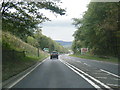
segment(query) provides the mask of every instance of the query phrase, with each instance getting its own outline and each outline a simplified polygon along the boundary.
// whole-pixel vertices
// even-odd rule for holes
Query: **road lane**
[[[105,63],[97,61],[91,60],[82,59],[74,57],[66,56],[67,55],[62,55],[61,58],[63,60],[66,62],[68,62],[68,63],[73,65],[81,70],[85,72],[91,76],[97,79],[107,85],[113,88],[115,88],[120,87],[119,80],[120,82],[120,78],[117,77],[111,73],[111,74],[103,70],[103,69],[107,70],[106,69],[104,65],[106,64],[107,69],[111,71],[111,67],[112,68],[116,71],[113,72],[118,72],[118,67],[116,70],[115,67],[116,69],[116,64],[108,63],[105,62]],[[112,67],[108,66],[111,65],[112,65]],[[102,66],[103,64],[103,68]],[[95,64],[97,65],[94,65]]]
[[[55,59],[49,60],[51,59],[47,59],[46,61],[39,66],[32,72],[18,83],[12,88],[94,88],[94,87],[81,77],[75,73],[62,63],[59,60]]]
[[[119,74],[118,69],[119,65],[114,63],[112,63],[101,61],[91,60],[85,59],[74,57],[69,56],[65,55],[62,56],[62,57],[73,60],[74,61],[83,63],[89,65],[89,66],[101,69],[108,71],[112,73],[120,76],[120,72]]]

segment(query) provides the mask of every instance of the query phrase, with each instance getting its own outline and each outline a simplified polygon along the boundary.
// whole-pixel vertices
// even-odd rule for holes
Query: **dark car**
[[[55,58],[59,59],[58,58],[58,52],[54,51],[50,54],[50,59]]]

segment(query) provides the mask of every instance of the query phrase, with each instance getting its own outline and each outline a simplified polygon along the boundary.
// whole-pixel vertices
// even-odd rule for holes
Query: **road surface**
[[[37,67],[30,73],[16,83],[13,84],[11,88],[92,88],[95,90],[99,88],[107,88],[111,89],[114,88],[119,87],[118,80],[120,80],[120,78],[118,75],[118,65],[116,64],[107,63],[99,62],[91,60],[86,60],[78,58],[72,57],[65,55],[63,55],[58,58],[60,59],[50,59],[48,58],[42,63]]]

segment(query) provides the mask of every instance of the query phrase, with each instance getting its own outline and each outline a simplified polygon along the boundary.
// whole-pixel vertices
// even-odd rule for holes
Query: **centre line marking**
[[[120,76],[114,74],[105,70],[101,69],[100,70],[102,71],[114,76],[118,78],[120,78]]]
[[[80,61],[75,61],[80,63],[82,62]]]
[[[71,68],[75,69],[87,76],[93,80],[106,88],[110,90],[114,90],[112,88],[106,85],[100,81],[98,80],[86,73],[72,65],[62,60],[59,61],[63,62],[65,65],[69,66],[67,65],[71,66]],[[94,83],[94,82],[93,81],[93,83]]]
[[[89,65],[85,63],[84,63],[84,65]]]
[[[99,90],[100,90],[100,87],[90,80],[83,75],[81,74],[77,71],[64,62],[61,60],[60,61],[68,67],[77,74],[83,78],[94,87]],[[101,90],[102,90],[102,89],[101,88]]]

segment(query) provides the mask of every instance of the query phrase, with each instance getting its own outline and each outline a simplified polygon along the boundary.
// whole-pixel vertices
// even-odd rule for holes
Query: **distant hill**
[[[59,40],[55,40],[56,42],[67,48],[70,48],[72,46],[72,42],[63,41]]]

